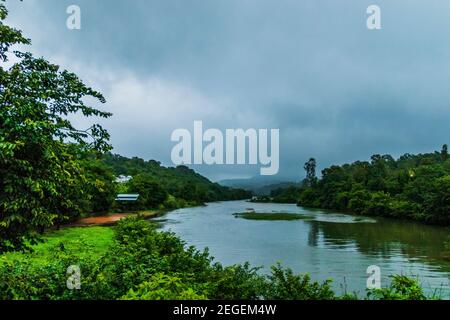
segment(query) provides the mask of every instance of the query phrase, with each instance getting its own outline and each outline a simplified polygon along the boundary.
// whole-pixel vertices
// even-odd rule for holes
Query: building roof
[[[137,201],[139,197],[139,194],[118,194],[115,200],[118,201]]]

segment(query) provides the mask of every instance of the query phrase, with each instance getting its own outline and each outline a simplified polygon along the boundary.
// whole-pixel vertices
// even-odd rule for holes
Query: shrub
[[[96,288],[102,283],[94,281],[92,275],[98,273],[98,266],[93,259],[76,257],[69,254],[58,252],[51,261],[43,263],[30,264],[23,260],[15,259],[4,261],[0,264],[0,300],[56,300],[79,299],[101,299]],[[82,290],[70,290],[67,286],[67,270],[70,265],[76,265],[80,267],[81,275],[80,279]]]
[[[327,280],[321,283],[311,281],[309,274],[294,274],[290,268],[284,269],[278,264],[272,267],[272,273],[268,278],[269,282],[267,283],[264,298],[271,300],[330,300],[335,298],[335,295],[331,288],[331,280]]]
[[[247,300],[253,300],[260,299],[263,295],[266,282],[266,278],[256,273],[260,268],[252,268],[249,263],[245,263],[242,265],[236,265],[223,268],[220,264],[215,264],[215,269],[213,273],[213,277],[209,279],[209,295],[211,299],[230,300],[236,300],[240,299]]]
[[[392,277],[392,282],[388,288],[376,289],[370,290],[367,295],[369,299],[384,300],[424,300],[428,298],[424,294],[422,289],[419,284],[416,280],[403,275],[396,275]]]
[[[179,277],[173,275],[169,276],[162,273],[156,273],[148,280],[139,285],[135,290],[131,289],[127,294],[122,297],[123,300],[205,300],[206,296],[198,293],[188,284]]]

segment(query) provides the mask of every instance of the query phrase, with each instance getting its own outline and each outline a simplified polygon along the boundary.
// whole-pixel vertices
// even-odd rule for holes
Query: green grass
[[[285,221],[294,220],[308,220],[313,219],[309,216],[300,214],[292,213],[275,212],[273,213],[263,213],[250,211],[248,212],[235,213],[234,216],[240,218],[252,220],[281,220]]]
[[[17,252],[0,255],[0,264],[4,259],[11,260],[25,260],[29,263],[38,264],[44,264],[52,259],[55,253],[62,250],[72,254],[76,257],[83,258],[87,257],[96,258],[100,258],[107,250],[113,242],[113,228],[109,227],[81,227],[79,228],[67,228],[57,231],[53,231],[45,234],[43,238],[44,242],[33,246],[33,252],[29,253],[19,253]]]

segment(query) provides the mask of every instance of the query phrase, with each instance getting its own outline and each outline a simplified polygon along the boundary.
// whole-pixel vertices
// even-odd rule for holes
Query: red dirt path
[[[125,217],[129,216],[129,214],[116,214],[112,215],[95,217],[92,217],[80,219],[73,224],[73,225],[78,226],[93,226],[106,225],[110,225],[115,223],[121,219]]]

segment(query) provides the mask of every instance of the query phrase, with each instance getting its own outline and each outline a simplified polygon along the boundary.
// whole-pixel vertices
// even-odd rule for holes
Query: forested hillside
[[[104,155],[104,163],[111,168],[113,172],[116,176],[122,175],[134,177],[127,191],[132,192],[138,192],[140,188],[134,189],[133,180],[150,180],[156,182],[167,194],[177,198],[198,203],[208,202],[222,200],[233,200],[250,198],[252,194],[242,189],[236,189],[222,186],[212,182],[208,179],[185,166],[171,167],[165,167],[155,160],[146,161],[138,157],[128,158],[114,154],[108,153]]]
[[[322,176],[319,180],[315,174],[315,159],[311,159],[305,165],[307,177],[304,182],[302,187],[295,189],[291,188],[280,190],[273,193],[275,201],[283,199],[298,199],[298,204],[302,206],[346,211],[358,214],[383,216],[412,219],[432,223],[448,225],[450,221],[450,160],[447,145],[443,145],[442,151],[417,155],[405,154],[397,159],[389,155],[373,155],[370,161],[357,161],[351,164],[334,165],[322,171]]]

